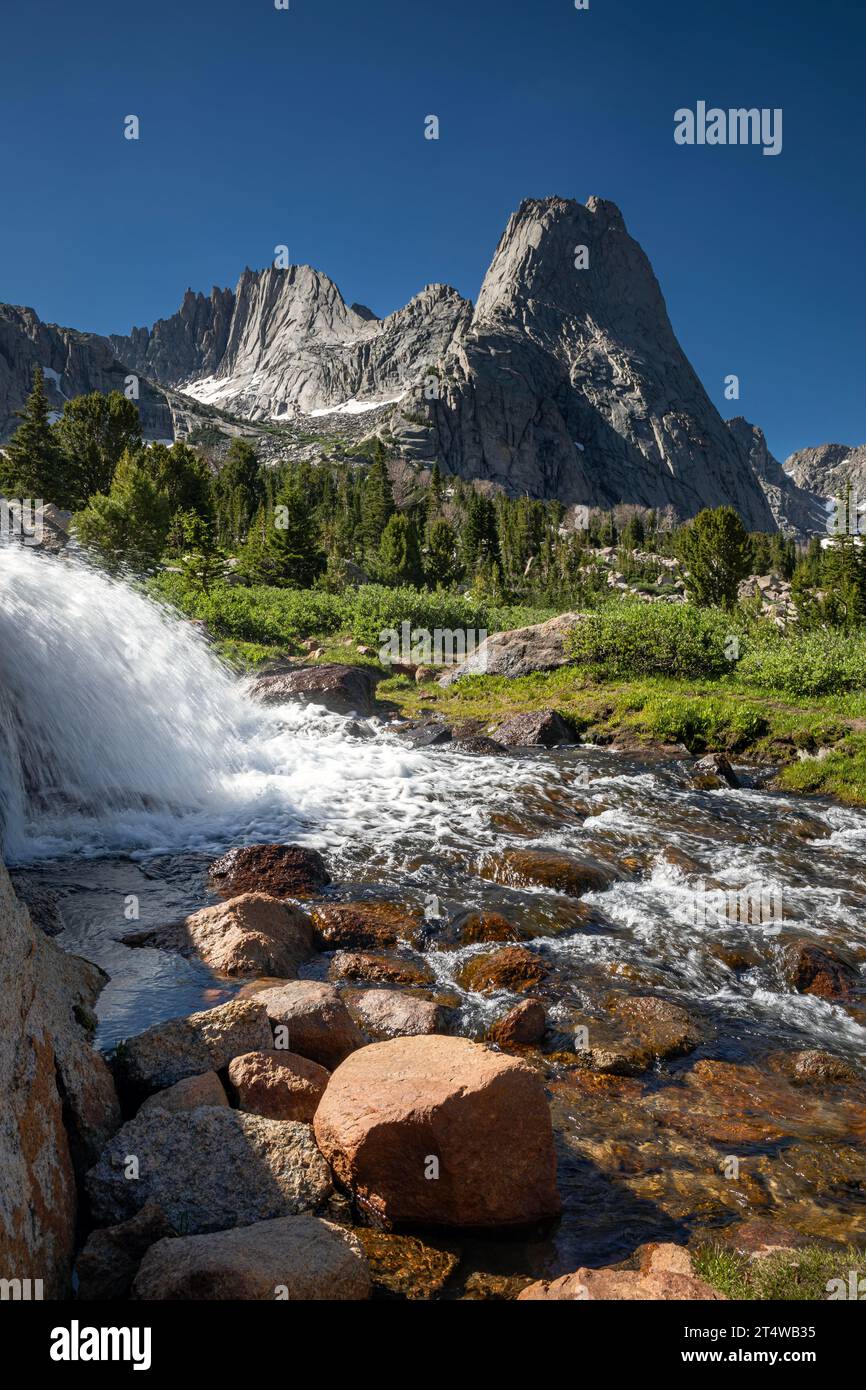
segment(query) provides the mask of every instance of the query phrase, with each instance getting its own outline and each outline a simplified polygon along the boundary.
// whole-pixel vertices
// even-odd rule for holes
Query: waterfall
[[[242,735],[252,712],[237,683],[212,655],[203,637],[134,587],[94,569],[70,553],[56,559],[12,542],[0,544],[0,808],[4,851],[10,859],[24,853],[33,823],[66,815],[104,818],[125,810],[166,808],[181,811],[205,807],[227,775],[240,768]]]

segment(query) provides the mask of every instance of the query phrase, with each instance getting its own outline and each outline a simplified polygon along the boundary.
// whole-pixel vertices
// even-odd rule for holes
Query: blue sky
[[[763,427],[777,456],[820,442],[866,441],[866,185],[866,111],[862,82],[866,18],[862,7],[844,0],[592,0],[584,13],[570,0],[295,0],[281,12],[268,0],[150,0],[138,6],[106,0],[44,0],[37,6],[6,6],[0,22],[0,50],[5,56],[0,102],[5,197],[0,225],[0,300],[31,305],[48,321],[100,332],[123,331],[174,312],[185,289],[235,284],[243,267],[267,264],[277,243],[334,277],[345,295],[385,315],[431,281],[445,281],[473,299],[510,211],[526,196],[595,194],[615,200],[654,264],[679,338],[724,416],[742,413]],[[677,147],[673,111],[703,99],[711,105],[784,108],[784,149],[775,159],[752,147]],[[439,142],[423,140],[424,117],[435,112],[442,122]],[[123,139],[123,117],[140,116],[141,140]],[[740,376],[740,402],[724,401],[724,377]]]

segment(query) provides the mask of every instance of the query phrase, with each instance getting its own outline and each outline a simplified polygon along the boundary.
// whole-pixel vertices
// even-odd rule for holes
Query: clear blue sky
[[[866,185],[866,105],[863,94],[866,17],[854,0],[591,0],[590,11],[576,12],[572,0],[301,0],[278,12],[270,0],[41,1],[38,5],[5,6],[0,25],[0,115],[4,192],[0,232],[0,300],[32,305],[44,319],[98,332],[124,331],[175,311],[187,286],[234,285],[243,267],[268,264],[277,243],[334,277],[345,295],[385,315],[430,281],[447,281],[473,299],[508,215],[524,196],[596,194],[614,200],[655,264],[675,329],[723,415],[742,413],[762,426],[776,455],[821,442],[866,441]],[[682,148],[673,143],[673,111],[701,99],[712,105],[784,108],[784,150],[776,159],[755,148]],[[729,372],[741,378],[740,404],[724,402],[723,381]],[[423,140],[423,118],[433,112],[442,120],[439,143]],[[135,113],[142,120],[139,143],[122,138],[123,117]]]

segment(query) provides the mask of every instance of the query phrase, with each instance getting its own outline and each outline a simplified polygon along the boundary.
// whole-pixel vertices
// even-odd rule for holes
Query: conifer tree
[[[45,392],[43,368],[36,366],[33,376],[33,388],[23,408],[17,415],[21,423],[0,457],[0,493],[11,499],[50,502],[64,508],[75,506],[77,499],[77,491],[67,462],[64,457],[50,420],[50,410]]]

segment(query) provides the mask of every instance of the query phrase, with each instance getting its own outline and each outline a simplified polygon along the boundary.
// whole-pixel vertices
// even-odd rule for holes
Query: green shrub
[[[285,646],[305,637],[338,631],[348,624],[347,606],[344,598],[318,590],[289,590],[267,586],[250,587],[217,585],[206,595],[196,591],[180,575],[164,573],[151,582],[150,590],[189,615],[206,621],[211,631],[217,636],[264,646]]]
[[[611,605],[583,617],[569,638],[568,651],[575,663],[602,680],[632,679],[652,675],[686,678],[714,678],[733,669],[731,639],[736,636],[743,640],[731,615],[717,609],[700,609],[687,605],[636,604],[626,602]]]
[[[838,693],[866,687],[866,634],[843,632],[839,630],[820,629],[809,631],[779,632],[775,630],[760,634],[750,646],[738,668],[740,680],[778,690],[795,697],[807,697]]]

